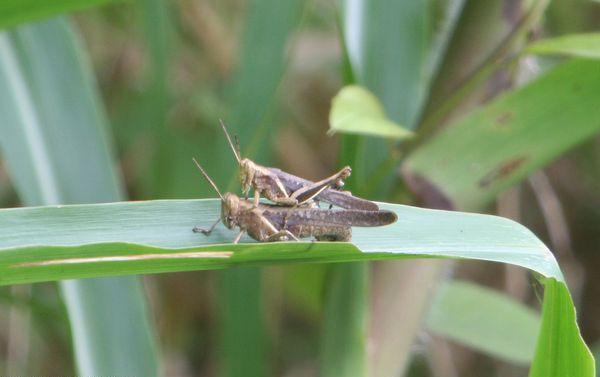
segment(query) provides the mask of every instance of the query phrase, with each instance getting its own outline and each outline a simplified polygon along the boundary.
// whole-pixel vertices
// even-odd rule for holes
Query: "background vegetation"
[[[534,40],[593,31],[600,17],[599,5],[585,1],[341,1],[276,1],[143,0],[124,2],[61,0],[45,3],[9,0],[0,6],[0,147],[0,203],[5,207],[147,199],[177,199],[215,196],[192,168],[192,155],[202,161],[220,187],[236,190],[235,163],[217,124],[222,117],[240,138],[244,154],[307,178],[321,179],[342,163],[354,166],[348,185],[355,193],[375,199],[438,208],[501,214],[525,224],[555,252],[575,304],[582,336],[593,351],[598,349],[598,241],[600,218],[600,152],[599,129],[600,47],[596,33],[531,45]],[[541,286],[523,268],[475,261],[447,262],[420,259],[364,263],[275,266],[105,279],[93,279],[1,288],[0,374],[13,375],[282,375],[463,376],[513,376],[526,374],[535,353],[537,362],[530,375],[591,375],[585,351],[563,359],[550,353],[553,332],[544,330],[534,351],[540,324]],[[348,83],[366,87],[376,96],[388,118],[416,133],[409,141],[348,134],[327,138],[329,124],[340,124],[330,112],[332,98]],[[544,315],[572,316],[563,285],[546,282]],[[63,276],[100,276],[96,275],[12,275],[7,261],[14,257],[3,249],[3,282],[47,280]],[[445,229],[439,217],[424,222],[433,235]],[[0,221],[11,232],[15,212],[3,211]],[[378,252],[377,239],[358,245]],[[479,244],[511,241],[500,237],[479,240]],[[74,227],[58,230],[59,237],[77,233]],[[191,214],[185,201],[175,215]],[[199,206],[198,222],[207,220]]]

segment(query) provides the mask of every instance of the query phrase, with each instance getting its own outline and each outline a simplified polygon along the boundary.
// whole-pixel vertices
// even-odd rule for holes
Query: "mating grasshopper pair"
[[[394,212],[382,210],[373,202],[352,196],[349,192],[339,190],[351,172],[350,167],[346,167],[330,177],[318,182],[312,182],[274,168],[261,166],[246,158],[241,158],[239,148],[235,147],[222,121],[221,125],[240,168],[240,179],[245,200],[232,193],[221,194],[217,187],[197,161],[194,161],[204,176],[217,193],[221,199],[221,216],[209,229],[193,228],[194,232],[200,232],[208,236],[220,221],[229,229],[237,227],[241,230],[232,242],[236,244],[244,233],[261,242],[297,240],[306,237],[314,237],[318,240],[331,241],[349,241],[351,237],[351,226],[371,227],[392,224],[397,218]],[[323,201],[346,209],[325,209],[317,208],[315,202]],[[260,194],[277,204],[260,203]],[[250,201],[247,197],[251,188],[254,188],[254,199]]]

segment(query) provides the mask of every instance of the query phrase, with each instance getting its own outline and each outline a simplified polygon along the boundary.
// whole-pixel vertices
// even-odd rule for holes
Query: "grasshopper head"
[[[232,193],[225,193],[222,203],[221,208],[221,219],[223,223],[228,229],[232,229],[237,225],[237,221],[240,203],[240,200],[238,196]]]
[[[239,176],[242,188],[242,193],[247,194],[252,186],[253,181],[256,169],[255,165],[250,159],[245,158],[240,160],[239,165],[240,165]]]

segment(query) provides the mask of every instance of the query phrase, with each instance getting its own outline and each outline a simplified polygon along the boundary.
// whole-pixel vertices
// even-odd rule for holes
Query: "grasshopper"
[[[254,204],[258,206],[261,195],[275,203],[286,206],[295,206],[305,204],[315,200],[320,200],[348,209],[355,209],[376,211],[380,208],[373,202],[352,196],[348,191],[338,191],[343,185],[345,180],[351,173],[351,168],[347,166],[331,176],[320,181],[314,182],[293,175],[276,168],[266,167],[260,165],[247,158],[242,158],[239,149],[235,147],[224,123],[220,119],[220,123],[239,166],[239,177],[241,182],[243,195],[247,198],[251,188],[254,188]]]
[[[216,185],[196,160],[193,160],[205,178],[217,193],[221,200],[221,211],[220,218],[208,229],[194,227],[193,232],[209,235],[220,221],[229,229],[239,228],[239,232],[232,242],[237,244],[244,233],[256,240],[262,242],[300,240],[298,238],[313,237],[317,240],[330,241],[349,241],[351,237],[351,226],[371,227],[386,225],[396,221],[397,217],[394,212],[383,210],[374,211],[325,209],[316,208],[309,205],[293,207],[286,207],[278,205],[261,203],[256,204],[251,200],[241,198],[232,193],[221,194]]]

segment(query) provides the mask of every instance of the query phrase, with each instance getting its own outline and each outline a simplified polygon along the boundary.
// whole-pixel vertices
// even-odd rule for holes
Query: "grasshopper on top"
[[[224,123],[220,120],[221,125],[231,149],[239,165],[239,177],[241,182],[243,194],[247,197],[251,188],[254,188],[254,202],[257,206],[261,195],[278,204],[286,206],[297,206],[316,200],[321,200],[343,208],[375,211],[380,208],[374,202],[352,196],[348,191],[338,191],[344,185],[344,180],[350,176],[351,168],[347,166],[331,176],[320,181],[314,182],[301,178],[278,169],[260,165],[247,158],[242,158],[239,149],[235,147]]]

